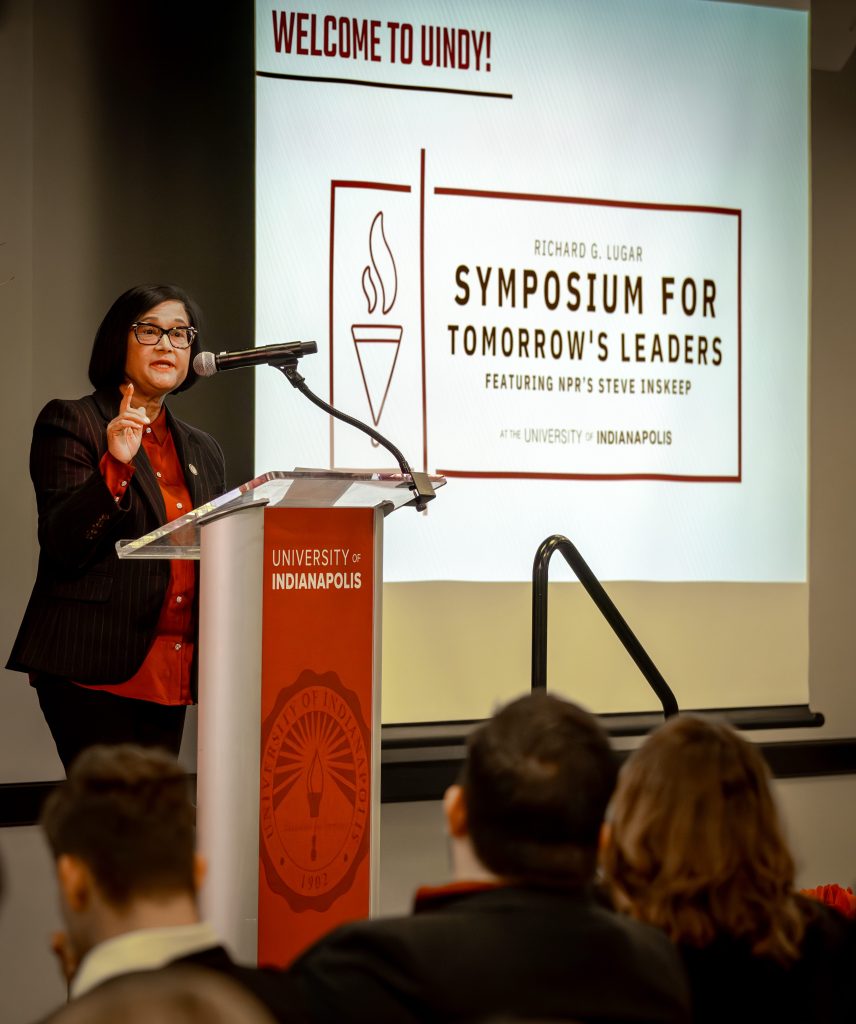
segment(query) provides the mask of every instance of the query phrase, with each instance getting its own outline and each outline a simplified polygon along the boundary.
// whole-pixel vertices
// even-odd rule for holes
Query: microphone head
[[[214,375],[217,371],[215,354],[208,351],[200,351],[195,357],[193,361],[193,368],[196,374],[201,377],[209,377]]]

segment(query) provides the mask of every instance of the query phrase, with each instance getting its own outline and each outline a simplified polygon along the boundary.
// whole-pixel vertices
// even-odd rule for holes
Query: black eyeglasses
[[[168,337],[173,349],[185,349],[191,346],[198,331],[193,327],[173,327],[166,329],[162,328],[157,325],[144,322],[136,322],[131,324],[137,343],[148,346],[156,346],[164,335]]]

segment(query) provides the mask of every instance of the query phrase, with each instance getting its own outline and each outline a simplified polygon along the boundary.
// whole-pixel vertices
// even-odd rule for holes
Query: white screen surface
[[[690,702],[707,706],[805,700],[807,262],[808,258],[807,14],[694,0],[510,4],[257,4],[257,344],[313,337],[320,353],[300,363],[311,389],[390,436],[415,466],[449,477],[426,518],[401,511],[387,523],[383,574],[388,582],[453,581],[475,585],[528,581],[535,547],[550,533],[568,534],[601,579],[678,585],[685,584],[757,584],[752,594],[788,593],[785,634],[794,636],[794,680],[740,681],[732,695],[722,696],[722,679],[692,680]],[[325,418],[271,369],[257,371],[257,470],[305,466],[389,466],[392,460],[362,435]],[[426,708],[392,717],[457,717]]]

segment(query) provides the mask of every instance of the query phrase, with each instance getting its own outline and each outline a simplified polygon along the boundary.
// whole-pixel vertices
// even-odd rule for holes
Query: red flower
[[[800,892],[806,896],[817,900],[826,905],[831,906],[848,917],[856,919],[856,897],[850,887],[845,889],[836,884],[828,884],[809,889],[804,889]]]

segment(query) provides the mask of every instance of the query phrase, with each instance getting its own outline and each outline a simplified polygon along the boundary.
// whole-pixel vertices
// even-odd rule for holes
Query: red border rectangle
[[[437,467],[436,472],[450,478],[493,479],[543,479],[593,481],[623,481],[642,480],[701,483],[742,483],[742,210],[735,208],[682,204],[672,204],[588,198],[443,187],[434,187],[434,195],[473,198],[481,198],[625,208],[645,210],[704,213],[737,217],[738,240],[737,269],[738,411],[738,470],[736,475],[698,475],[645,473],[609,474],[575,473],[537,473],[518,471],[498,471],[456,470]],[[426,439],[427,435],[427,405],[424,409]]]
[[[400,192],[408,193],[412,191],[411,186],[407,185],[365,181],[343,180],[331,180],[330,185],[329,275],[329,303],[328,307],[329,323],[328,329],[329,347],[329,403],[334,406],[334,369],[333,362],[334,340],[334,256],[336,191],[341,188]],[[330,416],[329,432],[330,468],[335,467],[334,448],[334,419]],[[423,395],[423,419],[424,412],[424,283],[420,284],[421,305],[423,309],[422,322]],[[423,434],[423,446],[427,445],[425,432]],[[420,248],[423,234],[420,224]]]
[[[736,475],[704,475],[645,473],[537,473],[521,471],[465,470],[436,467],[436,471],[449,478],[495,479],[546,479],[592,481],[622,481],[643,480],[700,483],[742,483],[742,209],[706,205],[642,202],[581,197],[444,187],[433,188],[435,196],[498,199],[516,201],[581,205],[733,216],[737,218],[737,267],[738,469]],[[425,149],[420,152],[419,213],[420,318],[422,369],[422,384],[423,470],[428,472],[427,382],[425,332],[425,275],[424,252],[425,228]],[[384,191],[411,192],[411,186],[369,181],[331,180],[329,304],[329,350],[330,402],[334,403],[333,381],[334,317],[334,252],[336,191],[340,188],[369,189]],[[334,424],[330,419],[330,465],[334,467]]]

